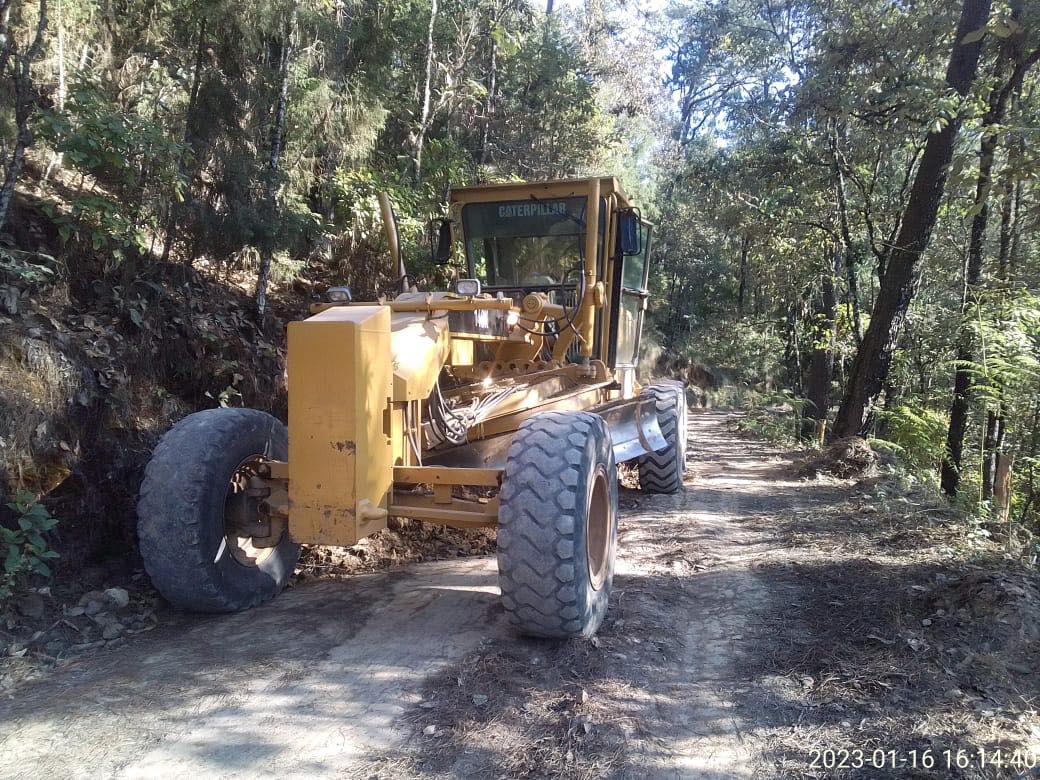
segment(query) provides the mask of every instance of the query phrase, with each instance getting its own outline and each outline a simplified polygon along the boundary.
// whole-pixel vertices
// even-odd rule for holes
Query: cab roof
[[[490,202],[506,200],[526,200],[533,195],[540,198],[549,197],[587,196],[591,181],[595,181],[596,177],[527,182],[513,182],[478,185],[454,188],[450,191],[450,202],[462,205],[479,202]],[[608,197],[613,194],[617,197],[619,207],[629,207],[633,205],[616,177],[599,177],[601,196]]]

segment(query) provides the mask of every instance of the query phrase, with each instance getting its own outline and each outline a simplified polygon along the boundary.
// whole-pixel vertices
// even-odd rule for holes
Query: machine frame
[[[355,304],[346,288],[337,288],[336,299],[311,306],[311,317],[288,324],[288,426],[259,410],[208,409],[181,420],[157,445],[142,485],[138,511],[142,557],[155,585],[176,605],[206,611],[229,611],[259,604],[277,593],[290,578],[302,544],[348,546],[386,527],[393,516],[466,529],[499,526],[499,572],[505,608],[521,631],[543,637],[591,636],[606,613],[617,537],[617,463],[637,462],[642,489],[670,493],[682,487],[686,422],[685,394],[679,384],[638,385],[636,364],[648,294],[650,227],[613,177],[533,182],[455,188],[439,235],[442,260],[465,253],[468,278],[456,279],[454,292],[421,292],[408,285],[393,209],[385,194],[380,200],[391,258],[402,289],[394,298]],[[482,286],[466,227],[467,207],[499,204],[481,241],[487,281],[497,281],[502,263],[512,263],[515,284]],[[578,266],[564,267],[571,254],[555,254],[544,247],[561,238],[574,241]],[[538,273],[519,278],[521,260]],[[570,213],[570,204],[582,204],[580,217]]]
[[[617,251],[618,214],[633,205],[615,177],[498,184],[453,189],[449,198],[453,241],[461,240],[462,212],[466,205],[580,197],[586,199],[586,225],[597,225],[603,213],[604,238],[598,230],[586,230],[584,256],[603,260],[586,264],[584,291],[573,325],[556,337],[551,361],[535,359],[543,348],[538,337],[513,328],[508,336],[460,334],[429,327],[446,313],[503,311],[530,330],[562,311],[536,291],[520,300],[446,293],[403,293],[385,303],[323,303],[312,306],[312,318],[289,325],[289,463],[268,462],[265,472],[274,496],[289,496],[288,504],[269,503],[273,513],[287,512],[288,534],[299,543],[348,546],[386,526],[387,517],[406,517],[461,528],[494,527],[499,509],[496,497],[464,498],[457,495],[461,487],[481,492],[500,487],[508,436],[533,414],[553,410],[609,411],[613,435],[625,427],[626,461],[652,450],[660,435],[650,412],[639,409],[634,363],[610,365],[616,351],[620,273],[626,258]],[[352,424],[328,428],[328,420],[342,420],[343,398],[328,364],[340,353],[346,361],[359,360],[356,354],[345,355],[343,343],[366,340],[365,325],[381,312],[390,314],[396,346],[387,407],[389,433],[380,447],[378,431],[367,437]],[[410,437],[421,438],[422,415],[415,408],[429,393],[446,365],[490,391],[501,382],[521,379],[531,387],[523,400],[469,428],[467,445],[449,453],[407,447]],[[396,268],[402,268],[392,210],[384,208],[389,244]],[[369,372],[392,353],[389,344],[381,343],[362,357]],[[474,345],[495,345],[494,360],[465,362]],[[352,496],[347,493],[337,475],[355,472],[362,478]],[[419,371],[403,364],[399,355],[415,350],[423,355]],[[649,262],[643,262],[641,300],[645,310]],[[582,363],[564,360],[576,340]],[[358,445],[366,440],[368,463],[358,462]],[[627,410],[613,402],[632,400]],[[469,276],[473,276],[473,259],[467,258]],[[403,337],[408,328],[416,331],[413,339]],[[417,485],[429,485],[428,491],[416,492]],[[384,454],[393,453],[388,467]]]

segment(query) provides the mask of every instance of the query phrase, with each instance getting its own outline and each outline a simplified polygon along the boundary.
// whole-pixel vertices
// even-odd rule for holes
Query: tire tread
[[[512,624],[526,634],[548,638],[567,638],[596,630],[584,624],[574,580],[584,563],[577,558],[575,547],[575,526],[584,509],[578,506],[579,469],[585,465],[584,449],[589,436],[610,438],[603,420],[595,414],[581,412],[545,412],[524,422],[514,439],[507,458],[506,478],[501,489],[498,539],[499,581],[503,596],[502,603]]]
[[[640,488],[647,493],[672,494],[682,489],[684,465],[682,461],[684,448],[679,436],[686,436],[686,431],[679,431],[681,417],[680,404],[685,405],[685,389],[681,382],[674,381],[664,381],[644,388],[641,394],[653,399],[662,433],[666,441],[666,447],[660,450],[641,457],[638,461]]]

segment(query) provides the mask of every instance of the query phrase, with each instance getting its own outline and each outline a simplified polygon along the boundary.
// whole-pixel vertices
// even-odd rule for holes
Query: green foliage
[[[546,20],[530,6],[491,0],[442,0],[434,25],[428,127],[419,128],[426,68],[430,0],[374,5],[353,0],[334,9],[319,0],[296,3],[264,2],[246,9],[239,2],[161,4],[149,12],[131,3],[105,31],[92,24],[93,14],[74,5],[64,17],[68,51],[109,51],[105,67],[70,68],[66,94],[38,117],[38,135],[73,181],[67,207],[51,210],[69,252],[89,252],[105,258],[104,268],[157,251],[241,266],[250,247],[282,259],[274,283],[283,283],[318,258],[357,282],[359,292],[376,292],[386,275],[375,255],[385,250],[372,199],[377,190],[390,191],[397,208],[409,271],[420,277],[438,278],[424,245],[427,219],[442,214],[447,187],[475,180],[565,176],[627,163],[628,127],[644,121],[613,112],[616,103],[635,98],[619,86],[628,66],[622,59],[597,61],[579,21]],[[419,130],[424,133],[422,175],[415,181],[411,176]],[[284,80],[287,108],[283,124],[276,117]],[[660,96],[660,85],[651,78],[643,87]],[[146,29],[148,46],[131,47]],[[653,51],[648,34],[642,34],[642,50]],[[487,72],[491,55],[496,59],[494,81]],[[271,158],[276,138],[282,154]]]
[[[738,421],[738,429],[776,444],[790,446],[799,441],[802,415],[808,403],[805,399],[799,398],[789,391],[771,392],[762,392],[736,386],[735,389],[727,388],[713,396],[716,404],[722,406],[732,406],[743,409],[747,414]]]
[[[177,162],[185,151],[182,145],[170,139],[168,132],[161,124],[122,109],[97,82],[81,81],[73,85],[64,111],[49,110],[41,115],[44,135],[56,151],[61,152],[74,168],[93,177],[99,182],[122,193],[139,192],[143,186],[169,188],[173,197],[180,197],[184,182],[176,170]]]
[[[140,225],[136,224],[133,216],[127,212],[123,203],[110,197],[94,193],[85,193],[75,197],[70,204],[69,214],[54,214],[53,218],[63,243],[77,242],[112,259],[110,265],[120,264],[130,253],[142,253],[147,248],[148,235]]]
[[[780,358],[784,343],[774,328],[766,327],[745,321],[728,321],[723,327],[721,322],[716,321],[690,331],[683,354],[696,363],[710,367],[726,381],[754,386],[767,391],[779,378],[781,371]]]
[[[590,63],[574,39],[554,24],[545,32],[537,27],[529,28],[518,51],[525,55],[506,59],[510,66],[502,75],[499,121],[495,128],[496,148],[500,158],[495,167],[499,175],[517,173],[526,178],[563,178],[588,168],[595,160],[601,144],[600,121]]]
[[[1040,17],[1025,4],[995,3],[983,41],[978,80],[963,100],[948,88],[945,70],[962,4],[808,0],[778,7],[749,0],[673,5],[668,12],[675,61],[670,81],[678,93],[680,146],[664,157],[674,176],[660,186],[663,217],[657,240],[666,251],[656,292],[672,304],[652,318],[669,349],[695,354],[710,367],[747,365],[735,375],[749,382],[772,379],[799,394],[821,393],[819,368],[826,371],[831,408],[839,401],[873,307],[927,136],[960,121],[961,128],[937,225],[917,240],[929,246],[905,321],[900,321],[890,367],[870,366],[885,382],[879,400],[892,411],[873,415],[878,442],[929,480],[945,453],[955,369],[967,369],[971,379],[961,472],[968,492],[981,487],[979,475],[998,451],[1015,459],[1013,504],[1026,525],[1035,524],[1040,504],[1032,464],[1040,446],[1037,389],[1040,384],[1040,337],[1035,297],[1040,275],[1034,236],[1038,226],[1035,141],[1040,120],[1037,68],[1023,65],[1021,91],[1007,81],[1008,42],[1014,35],[1023,58],[1040,46]],[[763,353],[719,350],[710,334],[731,330],[735,318],[773,342]],[[989,214],[981,245],[981,281],[966,287],[966,262],[974,220]],[[1007,114],[997,123],[987,116],[994,95],[1008,95]],[[997,141],[989,177],[982,180],[982,140]],[[999,440],[986,441],[987,418],[999,417]],[[836,295],[825,303],[824,291],[832,286]]]
[[[373,298],[388,285],[393,276],[378,199],[380,191],[389,195],[395,211],[402,250],[406,253],[406,268],[415,269],[415,261],[421,259],[424,224],[419,214],[420,194],[416,189],[379,176],[367,169],[350,170],[338,169],[333,177],[330,192],[334,221],[338,228],[334,236],[336,253],[340,259],[340,270],[356,295]]]
[[[971,312],[975,315],[966,322],[979,346],[979,359],[963,363],[973,378],[973,389],[981,400],[992,408],[1008,395],[1009,390],[1027,392],[1040,381],[1040,299],[1029,291],[999,288],[985,296]]]
[[[59,558],[58,553],[51,549],[44,535],[55,528],[57,522],[33,494],[21,490],[7,507],[15,513],[15,528],[0,527],[0,556],[3,562],[3,570],[0,576],[0,601],[8,599],[33,576],[51,577],[51,570],[47,562]]]
[[[112,265],[122,262],[129,254],[141,254],[148,248],[149,232],[158,229],[158,215],[147,206],[183,200],[184,179],[177,168],[187,152],[183,145],[170,139],[168,131],[160,123],[121,108],[98,82],[83,80],[73,84],[64,111],[50,109],[40,115],[41,135],[72,169],[80,174],[80,188],[70,197],[67,211],[50,210],[63,242],[73,242],[109,257]],[[93,183],[85,192],[84,184],[88,176]]]
[[[948,417],[934,410],[912,408],[903,404],[890,410],[879,411],[880,422],[885,434],[884,438],[870,438],[870,443],[878,449],[894,453],[921,478],[933,475],[943,455]]]

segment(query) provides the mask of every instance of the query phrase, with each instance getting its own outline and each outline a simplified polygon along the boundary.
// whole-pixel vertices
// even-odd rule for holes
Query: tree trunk
[[[494,34],[497,24],[497,13],[493,15],[489,12],[488,27],[488,36],[489,58],[487,82],[486,86],[487,92],[484,107],[484,120],[478,161],[478,165],[484,166],[487,160],[490,131],[495,104],[495,95],[497,84],[497,41]]]
[[[267,165],[264,200],[267,223],[261,249],[255,297],[257,320],[262,330],[267,307],[267,293],[274,248],[275,223],[278,213],[277,199],[279,188],[280,161],[284,143],[286,114],[287,108],[293,31],[295,31],[297,8],[294,0],[285,26],[279,66],[279,89],[270,134],[270,154]]]
[[[833,268],[823,275],[821,282],[821,293],[813,318],[812,330],[813,346],[808,372],[808,380],[806,396],[809,404],[803,417],[812,425],[805,433],[812,436],[819,445],[823,443],[829,406],[831,381],[834,363],[834,348],[837,299],[835,292],[835,278],[840,275],[842,266],[841,253],[835,248],[833,255]]]
[[[416,133],[414,163],[414,179],[417,184],[421,179],[422,159],[426,136],[430,119],[431,95],[433,66],[435,57],[434,42],[434,33],[436,18],[438,11],[438,0],[431,0],[430,16],[427,34],[427,44],[424,85],[419,126]]]
[[[997,457],[994,484],[994,498],[999,511],[999,517],[1002,522],[1007,522],[1010,515],[1012,488],[1012,474],[1013,458],[1006,454],[1002,454]]]
[[[323,151],[320,157],[320,162],[316,161],[315,182],[312,188],[316,211],[321,214],[327,223],[333,223],[335,203],[336,175],[343,163],[343,154],[334,141],[323,145]],[[351,49],[350,35],[355,17],[348,13],[347,5],[338,1],[334,8],[334,21],[337,32],[336,43],[333,49],[335,53],[328,67],[335,75],[335,91],[342,95],[350,94],[349,77],[353,71],[353,64],[350,57]],[[322,252],[331,261],[331,257],[324,248],[331,252],[332,246],[331,236],[326,233],[321,240]]]
[[[198,27],[196,53],[182,138],[183,148],[178,160],[178,176],[182,178],[185,174],[187,165],[187,150],[191,143],[197,120],[196,115],[206,47],[205,42],[207,20],[204,11],[200,10],[200,15]],[[163,249],[161,257],[162,262],[168,262],[172,247],[177,238],[178,221],[183,208],[180,201],[170,201],[167,210]],[[193,265],[194,259],[191,252],[185,259],[187,265]],[[184,200],[191,196],[190,184],[182,195]]]
[[[998,277],[1006,283],[1012,280],[1017,255],[1019,236],[1018,227],[1021,201],[1022,181],[1016,177],[1015,172],[1024,151],[1023,138],[1017,138],[1009,147],[1003,183],[1003,196],[1001,208],[1001,221],[998,257]]]
[[[888,253],[885,273],[867,331],[857,352],[843,399],[836,418],[832,436],[838,438],[865,433],[869,425],[873,406],[888,375],[898,334],[920,281],[920,259],[929,242],[945,187],[954,146],[961,122],[959,116],[952,116],[938,132],[932,132],[928,137],[903,215],[896,240]],[[955,34],[955,41],[946,74],[946,82],[962,97],[967,96],[976,75],[982,44],[981,38],[965,44],[965,36],[987,25],[992,0],[965,0]]]
[[[34,138],[30,123],[36,104],[35,88],[32,81],[31,66],[42,53],[44,36],[48,21],[46,0],[40,0],[38,21],[33,41],[21,55],[8,26],[10,2],[0,7],[0,24],[4,33],[5,48],[0,53],[0,63],[6,68],[9,62],[13,84],[16,133],[14,145],[10,156],[4,162],[4,179],[0,189],[0,230],[5,225],[14,189],[23,169],[26,150],[32,145]],[[0,76],[5,71],[0,68]]]
[[[785,324],[785,339],[784,366],[787,373],[787,386],[795,388],[800,395],[804,385],[804,375],[801,356],[799,332],[798,325],[805,308],[791,304],[788,308]],[[771,390],[772,378],[767,381]]]
[[[740,317],[744,315],[746,295],[747,291],[750,242],[749,236],[743,235],[741,239],[737,309]]]
[[[10,18],[13,5],[13,0],[0,0],[0,78],[2,78],[6,70],[13,46],[12,35],[10,28]]]
[[[853,333],[857,346],[862,340],[861,312],[860,314],[856,261],[849,223],[845,178],[838,159],[838,139],[836,129],[831,135],[831,145],[840,228],[841,232],[850,312],[852,316]]]
[[[666,350],[670,352],[674,351],[677,334],[678,307],[672,304],[669,309]],[[675,296],[676,290],[676,286],[679,276],[677,269],[672,275],[670,280],[668,300],[672,302],[677,300]]]
[[[1040,452],[1040,400],[1034,403],[1031,415],[1031,423],[1028,449],[1024,452],[1024,461],[1027,465],[1024,481],[1026,494],[1023,499],[1020,511],[1019,522],[1024,523],[1031,513],[1036,502],[1037,495],[1036,490],[1036,467],[1037,457]],[[1040,399],[1040,392],[1035,397]]]
[[[1007,278],[1009,282],[1014,282],[1017,278],[1018,261],[1020,256],[1021,231],[1018,226],[1023,212],[1023,181],[1016,182],[1014,201],[1015,228],[1012,232],[1007,264]]]
[[[1004,437],[1004,424],[1002,403],[997,410],[988,412],[984,437],[984,446],[982,468],[982,487],[981,494],[984,501],[989,500],[993,495],[996,473],[996,465],[1001,444]]]
[[[61,0],[56,0],[55,5],[57,32],[58,85],[55,96],[55,103],[59,113],[64,113],[67,93],[66,44],[66,40],[63,9]],[[48,182],[56,169],[60,168],[63,162],[63,153],[59,151],[53,151],[42,179],[44,185]]]
[[[977,303],[982,275],[985,237],[988,225],[989,205],[993,163],[999,137],[996,132],[983,133],[979,149],[979,169],[974,204],[975,212],[971,227],[961,312],[961,323],[958,333],[957,356],[945,456],[941,468],[941,487],[948,496],[956,495],[960,484],[964,439],[967,428],[970,408],[971,365],[975,360],[976,345],[968,322]],[[1004,41],[996,66],[998,80],[1011,67],[1011,76],[1003,83],[998,82],[990,92],[986,113],[983,119],[983,128],[992,128],[1002,122],[1009,99],[1035,59],[1031,58],[1021,59],[1021,36],[1012,36]]]
[[[1002,192],[997,275],[1001,283],[1000,296],[1007,296],[1007,288],[1014,259],[1013,255],[1017,245],[1017,199],[1020,194],[1021,181],[1016,179],[1016,169],[1022,153],[1021,137],[1009,143],[1007,159],[1001,181]],[[992,499],[995,482],[998,457],[1003,452],[1007,426],[1005,417],[1004,388],[1000,385],[996,390],[998,398],[996,410],[988,412],[983,452],[982,475],[982,499],[987,500]]]

